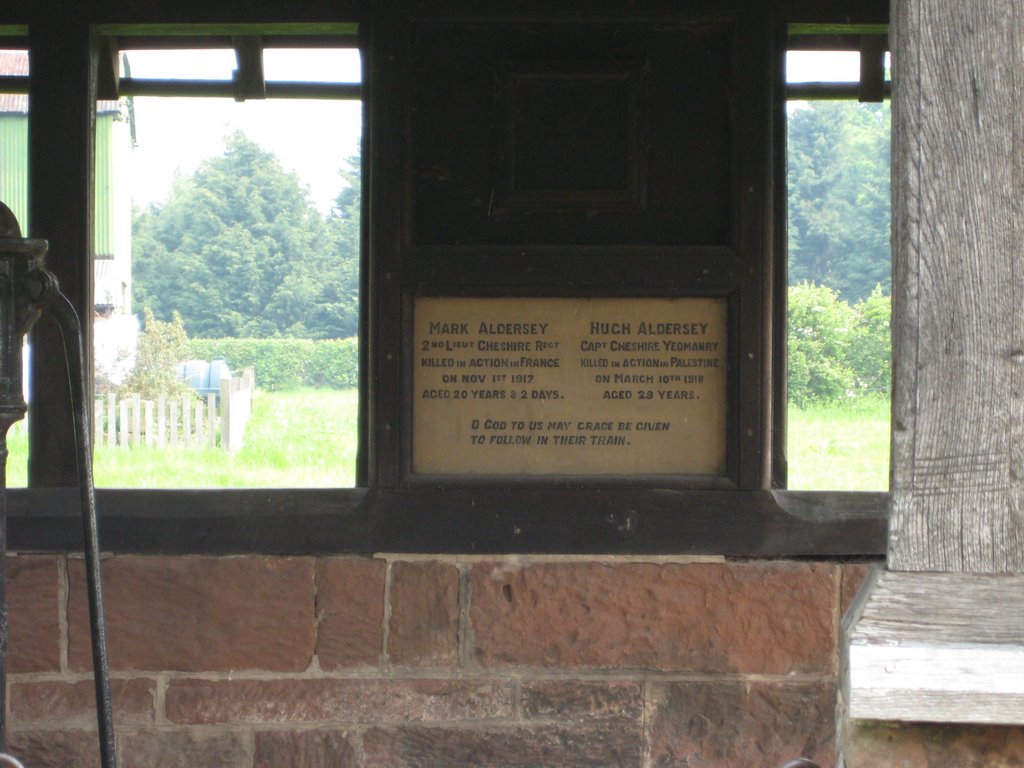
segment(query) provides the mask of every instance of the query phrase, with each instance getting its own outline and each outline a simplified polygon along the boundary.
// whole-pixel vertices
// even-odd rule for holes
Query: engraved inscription
[[[416,300],[414,323],[412,469],[416,474],[523,475],[720,475],[725,473],[727,361],[727,313],[724,299],[698,298],[589,299],[424,297]]]

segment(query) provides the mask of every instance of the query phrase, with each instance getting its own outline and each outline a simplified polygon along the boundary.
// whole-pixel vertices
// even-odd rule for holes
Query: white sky
[[[224,137],[239,129],[267,150],[273,151],[287,169],[295,171],[310,189],[313,202],[326,213],[344,184],[338,172],[359,149],[361,133],[361,105],[358,101],[271,99],[237,103],[229,98],[134,97],[137,146],[132,154],[133,202],[140,207],[166,199],[175,171],[189,176],[205,158],[221,155]],[[128,54],[132,77],[142,78],[216,79],[229,80],[235,65],[233,50],[191,51],[133,51]],[[340,51],[266,50],[264,60],[266,80],[318,80],[326,82],[359,82],[361,75],[358,51]]]
[[[310,188],[312,200],[322,212],[328,212],[343,184],[338,172],[359,149],[361,133],[361,105],[355,101],[271,99],[237,103],[227,98],[179,98],[135,97],[137,147],[133,154],[133,200],[139,207],[165,200],[176,171],[189,176],[205,158],[222,154],[224,138],[238,129],[272,152]],[[290,50],[268,49],[263,52],[266,80],[319,80],[327,82],[359,82],[362,76],[359,55],[356,50]],[[232,49],[180,51],[130,51],[129,58],[132,77],[230,80],[236,64]],[[795,51],[787,53],[787,81],[792,82],[856,82],[859,78],[859,53]]]
[[[786,80],[790,83],[821,82],[858,82],[860,78],[860,54],[856,51],[789,51],[786,55]]]

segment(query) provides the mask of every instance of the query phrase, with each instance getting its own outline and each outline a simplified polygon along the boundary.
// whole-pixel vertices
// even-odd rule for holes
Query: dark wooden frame
[[[387,202],[372,202],[386,216],[373,219],[371,238],[380,232],[369,271],[388,295],[379,297],[381,305],[404,307],[405,313],[385,312],[378,329],[388,341],[375,344],[371,326],[371,346],[383,351],[380,402],[387,411],[376,418],[384,427],[385,449],[374,457],[379,462],[381,487],[397,487],[418,481],[407,472],[409,397],[400,384],[409,374],[405,354],[397,361],[390,349],[400,349],[412,300],[417,295],[542,295],[722,296],[730,299],[730,403],[739,405],[729,413],[728,477],[719,479],[680,478],[673,485],[715,487],[725,483],[747,490],[769,487],[771,437],[764,434],[773,377],[763,370],[772,353],[768,315],[771,290],[764,285],[773,268],[773,242],[764,236],[774,179],[770,169],[771,143],[762,129],[771,113],[775,91],[770,67],[763,67],[769,43],[764,26],[778,23],[770,13],[738,13],[744,0],[731,4],[695,2],[691,10],[702,22],[730,29],[733,36],[759,40],[757,46],[734,42],[736,110],[751,119],[735,118],[733,126],[739,135],[733,146],[732,214],[726,243],[709,246],[648,246],[631,244],[602,246],[420,244],[414,236],[415,199],[404,179],[413,177],[414,152],[406,94],[396,88],[393,104],[375,100],[372,109],[390,111],[376,122],[406,126],[402,144],[390,144],[383,156],[405,155],[405,163],[391,171],[389,189],[403,189]],[[508,23],[505,17],[482,16],[468,6],[465,13],[424,17],[400,13],[392,20],[391,49],[382,61],[401,61],[407,55],[414,25]],[[618,23],[643,25],[655,19],[662,24],[689,27],[695,20],[664,5],[660,15],[614,18]],[[632,477],[590,483],[653,486],[667,481]],[[573,23],[604,24],[607,15],[574,15]],[[524,488],[547,484],[544,479],[524,478],[514,484]],[[764,71],[760,80],[745,75],[750,71]],[[630,264],[629,281],[624,281],[624,263]],[[567,23],[568,18],[556,18],[552,24]]]
[[[403,467],[402,306],[423,282],[432,259],[461,261],[468,282],[486,277],[489,261],[522,249],[488,248],[482,261],[463,250],[419,247],[415,267],[402,272],[401,253],[410,244],[404,209],[410,203],[399,185],[378,182],[403,177],[405,159],[376,149],[406,142],[402,103],[373,95],[399,92],[401,72],[385,67],[367,67],[363,87],[367,97],[365,150],[371,175],[364,183],[364,206],[373,225],[364,232],[364,251],[374,255],[363,275],[362,334],[362,386],[358,490],[99,491],[103,548],[120,552],[295,553],[401,551],[468,553],[635,553],[821,557],[879,555],[884,551],[886,494],[791,493],[768,490],[771,444],[769,374],[759,357],[770,354],[771,333],[762,333],[743,379],[736,434],[749,434],[738,450],[737,484],[742,490],[691,490],[650,482],[603,485],[586,480],[470,487],[443,481],[409,485]],[[31,138],[33,236],[45,235],[52,244],[48,264],[77,308],[89,308],[92,162],[91,129],[99,51],[93,36],[95,25],[188,23],[218,25],[225,34],[240,28],[229,20],[258,20],[263,31],[288,35],[292,24],[343,23],[358,17],[363,47],[371,61],[402,55],[409,41],[399,33],[408,14],[394,2],[381,2],[365,13],[343,2],[327,8],[317,0],[297,0],[285,5],[266,0],[216,4],[184,0],[132,9],[116,0],[67,6],[59,0],[15,0],[0,12],[0,23],[28,28],[33,60]],[[33,412],[29,489],[10,491],[10,541],[13,549],[63,551],[80,546],[76,494],[65,487],[75,482],[64,368],[57,354],[37,354],[33,366],[34,402],[48,405]],[[641,295],[661,279],[699,278],[708,254],[690,249],[681,260],[671,249],[632,247],[630,257],[643,258],[647,276],[629,288]],[[772,279],[771,228],[757,225],[735,234],[734,244],[764,254],[758,274],[736,274],[758,296]],[[770,194],[749,195],[736,190],[745,220],[759,222],[768,214]],[[740,160],[761,190],[773,188],[767,152]],[[743,327],[762,326],[773,310],[765,296],[760,306],[741,305]],[[34,334],[39,350],[57,349],[56,330],[44,321]],[[552,275],[551,248],[533,247],[519,265],[546,263]],[[610,247],[591,247],[585,254],[597,271],[613,255]],[[622,12],[618,4],[593,1],[589,12],[614,16]],[[751,83],[751,99],[773,86],[771,71]],[[520,12],[542,18],[550,12],[549,4],[529,2]],[[652,0],[652,14],[680,11],[678,4]],[[847,3],[837,0],[827,5],[848,14]],[[567,24],[579,8],[565,8]],[[522,287],[543,290],[524,277]],[[750,141],[763,140],[752,127]]]

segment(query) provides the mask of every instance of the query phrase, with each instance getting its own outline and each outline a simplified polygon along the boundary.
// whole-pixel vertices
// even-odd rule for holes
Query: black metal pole
[[[116,768],[116,756],[103,605],[98,529],[92,469],[92,455],[88,417],[88,404],[83,366],[82,336],[78,316],[68,298],[59,293],[50,308],[58,323],[64,344],[75,424],[76,446],[83,525],[93,660],[101,759],[102,768]]]

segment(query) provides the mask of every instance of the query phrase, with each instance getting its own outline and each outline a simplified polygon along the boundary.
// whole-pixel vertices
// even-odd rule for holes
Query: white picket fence
[[[253,368],[247,368],[239,374],[221,380],[219,403],[215,393],[202,398],[191,395],[180,398],[161,397],[156,400],[143,400],[137,395],[118,396],[109,393],[96,399],[94,414],[94,444],[115,447],[145,446],[159,448],[195,448],[220,446],[225,451],[237,451],[242,447],[245,429],[251,415],[252,401],[255,390]]]

